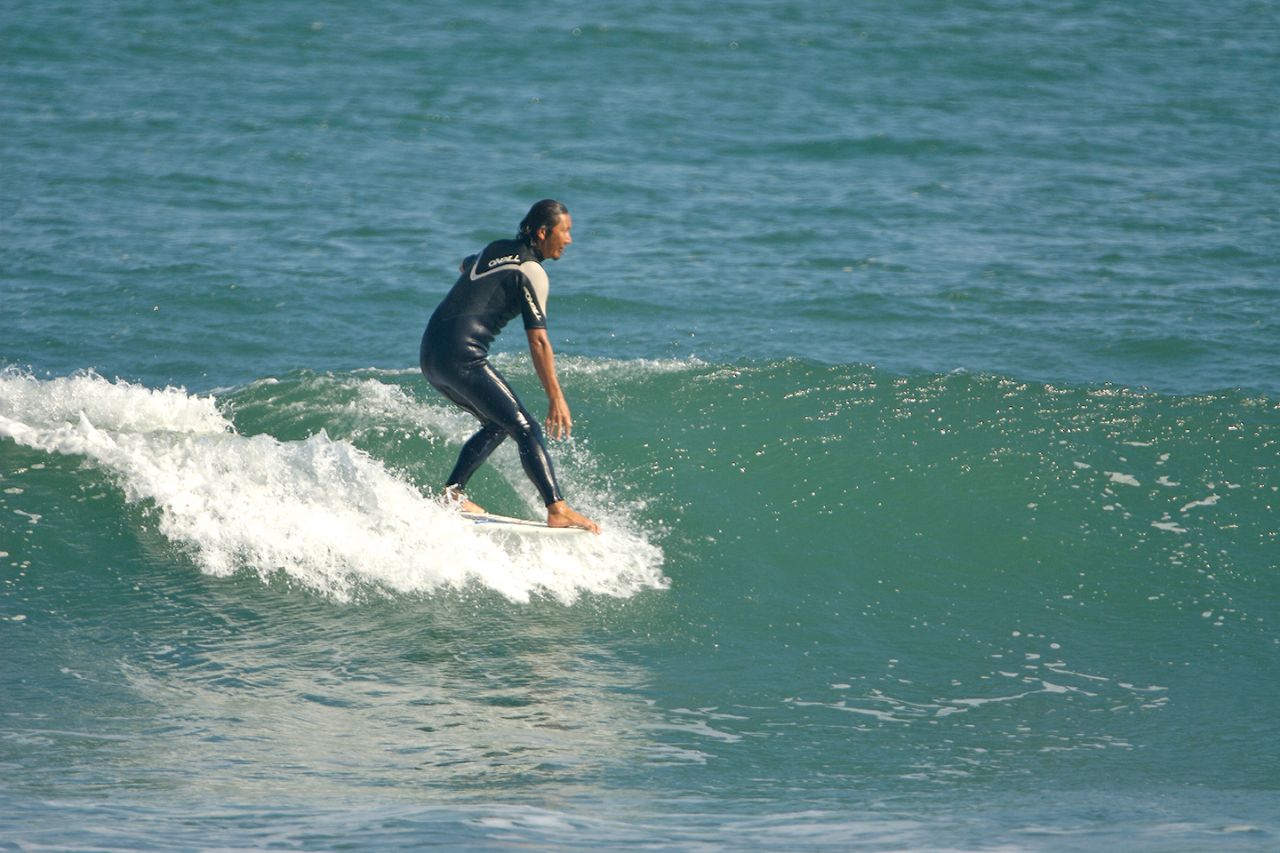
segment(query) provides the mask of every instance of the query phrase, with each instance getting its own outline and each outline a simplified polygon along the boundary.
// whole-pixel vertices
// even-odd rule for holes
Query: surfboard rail
[[[462,517],[482,529],[499,532],[509,532],[522,534],[551,535],[586,533],[585,528],[575,527],[551,527],[543,522],[488,513],[479,513],[461,512]]]

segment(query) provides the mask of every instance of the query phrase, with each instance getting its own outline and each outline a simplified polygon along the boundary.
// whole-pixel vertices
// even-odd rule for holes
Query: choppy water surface
[[[910,3],[875,9],[826,2],[542,7],[536,15],[492,4],[445,9],[388,0],[356,9],[337,4],[44,5],[10,11],[0,32],[0,300],[0,843],[23,849],[652,847],[662,849],[1273,849],[1280,829],[1276,768],[1280,340],[1276,240],[1278,26],[1273,4]],[[605,524],[605,536],[546,542],[478,536],[432,500],[472,422],[429,390],[414,367],[421,328],[464,254],[510,231],[533,199],[561,197],[575,214],[575,245],[550,269],[550,327],[575,419],[575,439],[552,447],[568,495]],[[512,450],[504,447],[473,485],[493,511],[531,515],[538,509]],[[538,385],[513,329],[496,361],[537,410]]]

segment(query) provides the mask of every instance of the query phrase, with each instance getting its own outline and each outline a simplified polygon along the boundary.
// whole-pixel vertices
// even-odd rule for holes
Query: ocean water
[[[763,2],[634,4],[103,2],[7,5],[0,25],[0,850],[262,849],[1055,850],[1274,850],[1280,843],[1280,158],[1280,13],[1273,2]],[[550,330],[576,431],[551,449],[570,501],[602,522],[603,536],[545,541],[477,534],[434,500],[473,422],[430,390],[416,370],[418,336],[463,256],[512,231],[531,202],[560,197],[575,215],[574,245],[551,265]],[[536,516],[537,500],[506,446],[471,487],[491,511]],[[496,361],[536,412],[542,395],[515,327],[501,339]]]

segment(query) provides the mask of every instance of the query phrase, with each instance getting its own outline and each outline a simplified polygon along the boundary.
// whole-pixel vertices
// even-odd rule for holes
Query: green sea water
[[[1280,839],[1280,559],[1280,260],[1276,247],[1280,17],[1272,3],[915,2],[867,7],[834,3],[435,5],[388,0],[357,7],[322,2],[16,4],[0,25],[0,849],[593,849],[1268,850]],[[420,331],[464,255],[511,232],[530,202],[561,197],[575,215],[574,244],[550,272],[550,331],[575,420],[574,439],[550,447],[568,497],[603,523],[605,535],[546,541],[477,534],[433,499],[474,422],[430,390],[415,368]],[[512,448],[502,447],[471,488],[490,510],[533,517],[539,507]],[[515,331],[495,359],[536,412],[542,395]]]

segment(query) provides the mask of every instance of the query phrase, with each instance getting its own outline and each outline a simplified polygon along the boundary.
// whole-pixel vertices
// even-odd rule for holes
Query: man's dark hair
[[[531,242],[537,239],[539,229],[545,227],[550,231],[568,211],[562,203],[553,199],[544,199],[535,203],[521,222],[519,232],[519,236],[527,242]]]

